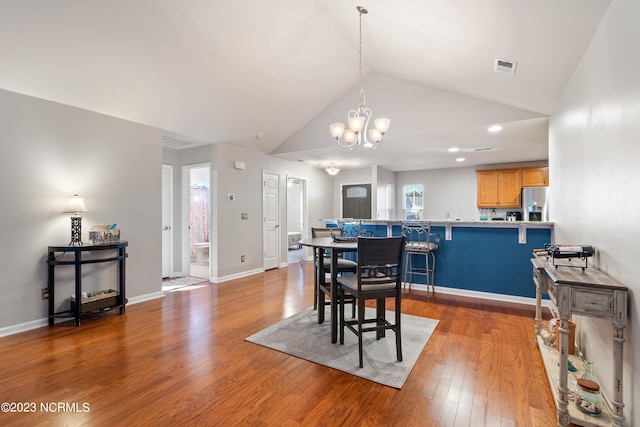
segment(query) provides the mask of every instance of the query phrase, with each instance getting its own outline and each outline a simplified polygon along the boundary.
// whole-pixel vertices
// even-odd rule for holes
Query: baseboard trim
[[[40,319],[0,328],[0,337],[2,337],[16,334],[39,328],[48,326],[48,317]],[[127,306],[154,299],[164,297],[165,293],[161,291],[130,298],[128,300]],[[68,319],[72,321],[72,318]]]
[[[249,276],[260,273],[264,273],[266,271],[262,268],[258,268],[260,269],[256,269],[247,271],[226,276],[219,277],[217,278],[213,278],[212,282],[215,283],[220,283],[232,280]]]
[[[131,305],[151,300],[159,298],[163,298],[165,295],[165,293],[161,291],[157,292],[156,292],[139,296],[130,298],[129,297],[127,305]]]
[[[48,325],[48,318],[39,319],[23,323],[0,328],[0,337],[12,335],[19,333],[24,332],[46,326]]]
[[[536,302],[535,298],[517,296],[477,291],[456,288],[452,288],[439,286],[435,286],[435,292],[445,294],[473,298],[496,301],[506,302],[518,304],[531,305],[535,306]],[[410,288],[417,290],[427,292],[427,286],[423,284],[412,284]],[[542,300],[542,307],[550,307],[551,305],[550,300]],[[406,285],[408,288],[408,283]]]

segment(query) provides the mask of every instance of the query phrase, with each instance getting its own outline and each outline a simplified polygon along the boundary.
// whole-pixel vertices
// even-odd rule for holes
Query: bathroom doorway
[[[297,242],[301,239],[308,237],[307,226],[306,191],[306,180],[300,178],[288,177],[287,182],[287,238],[288,242],[287,259],[288,264],[305,261],[306,250]]]
[[[185,264],[188,268],[187,275],[193,277],[204,278],[210,281],[211,261],[211,238],[210,221],[211,215],[210,164],[185,166],[183,170],[184,183],[187,184],[182,196],[185,201],[183,206],[184,218],[186,223],[185,244]]]

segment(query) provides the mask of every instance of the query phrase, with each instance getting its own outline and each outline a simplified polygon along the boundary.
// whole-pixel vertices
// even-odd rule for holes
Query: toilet
[[[200,242],[198,243],[194,243],[193,242],[192,247],[195,252],[196,260],[196,262],[208,262],[209,260],[209,242]]]

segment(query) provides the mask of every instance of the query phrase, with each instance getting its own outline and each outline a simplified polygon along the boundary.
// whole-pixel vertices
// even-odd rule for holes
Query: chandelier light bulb
[[[357,135],[356,134],[352,129],[348,129],[344,132],[343,136],[344,140],[348,143],[351,144],[355,142],[356,140]]]
[[[356,133],[360,132],[362,129],[364,125],[364,118],[360,116],[356,116],[358,117],[353,117],[349,119],[349,127]]]
[[[377,130],[383,135],[386,133],[389,127],[390,123],[390,119],[386,118],[380,118],[375,120],[374,125]]]
[[[383,135],[382,134],[378,129],[370,129],[369,132],[369,134],[372,140],[377,143],[378,142],[381,140]]]
[[[334,138],[339,139],[343,135],[345,127],[343,123],[335,123],[330,126],[330,129],[331,133]]]

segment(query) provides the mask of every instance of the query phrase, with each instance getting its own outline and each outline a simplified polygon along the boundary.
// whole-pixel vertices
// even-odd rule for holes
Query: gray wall
[[[358,169],[342,170],[336,175],[331,178],[333,182],[333,189],[332,193],[333,199],[333,213],[325,218],[342,218],[342,195],[341,190],[344,185],[363,184],[371,184],[372,192],[372,217],[375,219],[376,215],[377,197],[376,184],[374,181],[373,171],[376,167],[375,166],[366,168]],[[356,155],[345,149],[344,154],[345,156]]]
[[[0,214],[3,242],[0,259],[0,295],[0,334],[44,324],[47,313],[47,303],[41,299],[41,288],[46,286],[46,264],[47,246],[65,244],[70,241],[70,215],[62,213],[69,197],[76,193],[84,197],[88,212],[83,219],[83,240],[88,241],[88,230],[92,225],[117,223],[123,240],[129,240],[129,258],[127,262],[127,297],[134,300],[148,297],[161,291],[160,213],[161,199],[161,138],[159,130],[80,109],[0,90],[0,143],[3,154],[0,158],[0,182],[3,204]],[[72,269],[57,267],[57,306],[63,306],[72,291]],[[86,287],[115,286],[115,273],[111,267],[97,269],[99,275],[86,275]]]
[[[331,217],[333,206],[325,201],[331,199],[332,189],[332,180],[324,170],[298,162],[293,162],[271,157],[259,152],[220,143],[183,150],[163,149],[163,163],[174,165],[174,268],[177,272],[181,267],[181,251],[183,230],[181,230],[182,166],[207,162],[212,163],[212,249],[213,281],[222,281],[259,271],[263,269],[262,204],[262,176],[265,171],[279,175],[280,185],[280,204],[279,208],[280,224],[280,266],[287,263],[287,177],[291,176],[307,180],[307,197],[309,221],[306,232],[313,226],[321,225],[320,219]],[[238,170],[233,167],[235,161],[245,162],[245,170]],[[241,213],[248,213],[248,220],[240,220]],[[235,194],[235,200],[228,200],[228,194]],[[245,255],[245,263],[241,262],[241,255]]]
[[[640,227],[635,216],[640,212],[640,199],[638,195],[640,147],[640,57],[638,53],[640,2],[628,0],[614,0],[565,91],[560,108],[550,119],[550,215],[555,224],[556,242],[591,244],[597,249],[596,263],[603,271],[630,288],[629,309],[629,324],[625,333],[624,382],[625,413],[629,420],[636,418],[640,402],[640,341],[640,322],[638,316],[640,288],[640,267],[637,244],[640,240]],[[607,392],[611,395],[612,330],[610,321],[576,317],[579,331],[578,338],[587,358],[595,361],[595,369]]]

